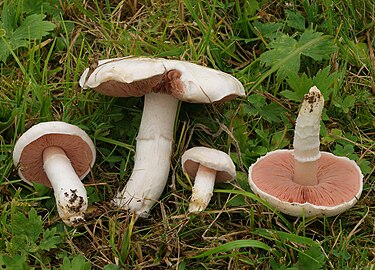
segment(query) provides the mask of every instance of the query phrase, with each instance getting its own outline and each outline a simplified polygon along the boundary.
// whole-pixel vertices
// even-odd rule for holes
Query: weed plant
[[[374,48],[375,26],[375,3],[371,0],[264,1],[256,0],[185,0],[171,1],[149,0],[140,1],[78,0],[5,0],[0,2],[0,264],[3,269],[288,269],[373,269],[375,264],[375,181],[374,177],[375,129],[375,63]],[[136,138],[142,110],[143,98],[114,98],[102,96],[93,90],[82,90],[78,84],[79,77],[92,60],[119,57],[128,55],[158,57],[190,61],[230,73],[243,83],[248,96],[223,104],[204,105],[181,103],[176,123],[172,167],[166,187],[160,200],[154,207],[149,218],[136,220],[133,215],[114,209],[110,202],[117,190],[124,186],[132,170]],[[293,218],[276,211],[250,191],[247,178],[247,169],[259,157],[272,150],[291,147],[296,116],[302,97],[312,85],[318,86],[326,100],[321,126],[321,149],[356,161],[364,174],[364,188],[362,196],[354,207],[339,216],[327,218]],[[98,154],[95,166],[84,182],[88,191],[90,204],[85,225],[70,229],[59,220],[51,190],[39,185],[31,186],[21,181],[12,160],[12,150],[18,137],[34,124],[52,120],[65,121],[83,128],[95,142]],[[230,153],[237,167],[237,178],[233,183],[218,185],[207,209],[203,213],[186,215],[193,183],[182,172],[180,158],[184,151],[194,146],[208,146]]]

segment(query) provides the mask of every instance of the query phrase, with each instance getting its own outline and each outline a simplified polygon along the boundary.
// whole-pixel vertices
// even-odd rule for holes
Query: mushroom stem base
[[[213,194],[214,184],[215,184],[216,172],[215,170],[208,168],[200,164],[195,178],[195,183],[193,187],[191,200],[190,202],[188,212],[200,212],[205,210],[210,201]]]
[[[124,189],[118,193],[114,201],[115,205],[126,210],[134,211],[139,217],[147,217],[150,210],[160,197],[165,187],[170,169],[174,126],[178,103],[177,99],[169,95],[156,93],[150,93],[145,95],[144,109],[137,139],[136,152],[134,159],[134,166],[133,171]]]
[[[296,183],[306,186],[313,186],[318,184],[317,171],[318,173],[318,163],[317,161],[305,162],[300,162],[296,160],[295,161],[295,170],[293,180]]]
[[[58,212],[63,222],[69,226],[74,226],[84,222],[84,214],[87,208],[87,194],[84,186],[76,173],[64,151],[59,147],[52,146],[47,148],[43,152],[43,167],[53,188]]]

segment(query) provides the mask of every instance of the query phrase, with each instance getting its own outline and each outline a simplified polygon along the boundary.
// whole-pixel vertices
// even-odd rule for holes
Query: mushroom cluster
[[[238,96],[245,96],[244,87],[237,79],[226,73],[187,62],[174,60],[127,57],[99,61],[95,68],[86,69],[80,79],[81,88],[92,88],[103,94],[118,97],[137,97],[144,96],[144,108],[137,138],[133,171],[123,190],[118,193],[113,202],[119,207],[133,212],[140,217],[146,217],[152,207],[159,199],[165,187],[170,169],[173,144],[173,133],[179,100],[194,103],[209,103],[230,100]],[[292,216],[330,216],[339,214],[355,204],[362,192],[362,174],[355,162],[343,157],[336,157],[330,153],[319,151],[320,120],[325,100],[317,87],[312,87],[305,96],[296,123],[293,150],[278,150],[269,153],[250,166],[249,171],[249,184],[253,191],[279,210]],[[60,217],[68,226],[75,226],[83,222],[87,204],[87,193],[81,181],[89,172],[95,161],[96,154],[94,144],[86,133],[77,127],[63,122],[54,121],[41,123],[32,127],[20,137],[15,146],[13,154],[14,163],[21,178],[28,183],[36,182],[53,188]],[[205,210],[211,199],[215,182],[221,183],[233,180],[236,176],[236,168],[230,157],[224,152],[204,147],[195,147],[186,151],[182,157],[182,169],[187,176],[195,179],[191,200],[189,206],[189,212],[200,212]]]
[[[312,87],[304,97],[300,111],[296,121],[293,150],[278,150],[271,152],[260,158],[249,168],[249,184],[253,191],[280,211],[293,216],[331,216],[339,214],[351,207],[356,203],[362,192],[363,176],[359,167],[355,162],[345,157],[339,157],[327,152],[319,151],[320,142],[319,138],[321,113],[324,105],[324,98],[317,87]]]
[[[173,133],[178,102],[183,101],[194,103],[209,103],[229,100],[239,96],[244,96],[245,92],[242,84],[234,77],[223,72],[184,61],[170,60],[159,58],[149,58],[129,57],[113,59],[101,60],[95,69],[86,69],[80,79],[81,88],[92,88],[105,95],[120,97],[137,97],[144,96],[144,107],[140,126],[137,137],[133,171],[124,189],[114,199],[114,204],[126,210],[134,211],[138,216],[146,217],[152,207],[160,197],[165,187],[170,169],[170,160],[172,152]]]
[[[114,199],[114,204],[121,208],[134,212],[141,217],[147,216],[152,206],[160,197],[165,187],[170,169],[173,139],[173,133],[179,100],[194,103],[210,103],[230,100],[238,96],[245,96],[244,87],[237,79],[226,73],[184,61],[168,60],[160,58],[153,59],[149,58],[126,57],[99,61],[95,68],[89,68],[84,71],[79,82],[82,88],[92,88],[103,94],[118,97],[137,97],[144,96],[144,109],[137,139],[133,171],[125,187]],[[94,163],[96,154],[94,145],[88,135],[82,130],[72,125],[62,122],[54,121],[41,123],[32,127],[20,137],[15,145],[13,155],[14,163],[18,168],[18,173],[23,180],[29,183],[39,183],[53,188],[58,212],[62,220],[69,226],[75,226],[84,221],[84,215],[87,208],[87,193],[81,181],[89,172]],[[210,195],[204,205],[195,207],[199,211],[205,208],[209,201]],[[222,180],[220,171],[213,179]],[[232,165],[230,174],[232,178],[235,171]]]

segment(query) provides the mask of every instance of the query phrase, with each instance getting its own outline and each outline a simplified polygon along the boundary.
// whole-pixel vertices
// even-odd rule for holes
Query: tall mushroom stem
[[[191,201],[190,202],[188,212],[199,212],[204,210],[208,205],[213,194],[213,190],[215,182],[216,174],[216,170],[211,169],[206,167],[202,165],[199,165],[196,175],[192,193]]]
[[[68,226],[74,226],[84,221],[84,214],[87,208],[87,196],[86,189],[76,173],[64,151],[59,147],[52,146],[47,148],[43,152],[43,167],[48,177],[53,188],[59,215]]]
[[[160,197],[163,191],[167,181],[170,168],[174,125],[175,121],[178,103],[177,99],[166,94],[154,93],[150,93],[145,95],[144,107],[136,145],[136,152],[134,160],[134,169],[125,187],[117,196],[113,201],[117,206],[134,212],[141,217],[146,217],[152,206]]]
[[[319,152],[320,140],[319,136],[320,130],[320,121],[324,103],[324,99],[318,88],[314,86],[310,90],[304,97],[301,108],[296,121],[294,141],[293,143],[294,149],[295,171],[293,181],[299,184],[307,186],[316,185],[318,184],[317,171],[318,167],[317,163],[320,157],[320,150]]]

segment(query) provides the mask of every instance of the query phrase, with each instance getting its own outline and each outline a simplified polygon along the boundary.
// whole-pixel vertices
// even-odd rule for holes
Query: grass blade
[[[272,248],[266,244],[260,241],[256,240],[238,240],[223,244],[219,246],[208,250],[200,254],[193,257],[191,257],[197,259],[207,257],[217,253],[226,252],[236,249],[241,248],[257,248],[262,249],[268,251],[272,251]]]

